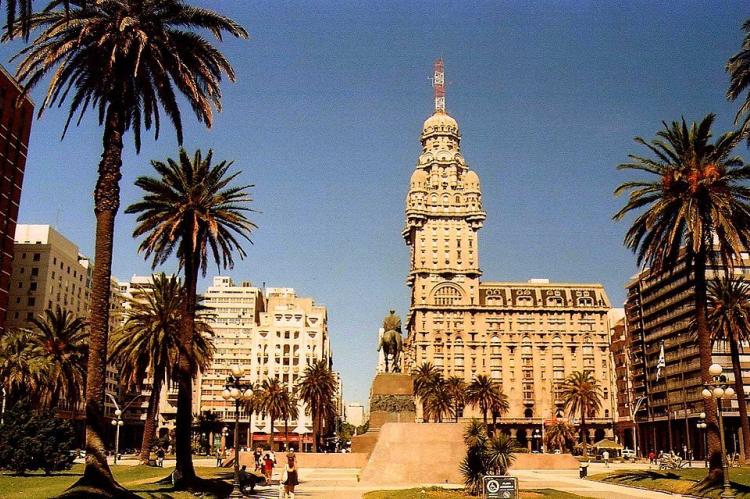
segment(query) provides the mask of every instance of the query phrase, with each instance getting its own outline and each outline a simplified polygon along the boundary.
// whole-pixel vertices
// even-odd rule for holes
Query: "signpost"
[[[506,476],[494,476],[491,475],[483,477],[483,495],[484,499],[519,499],[518,479],[516,477]]]

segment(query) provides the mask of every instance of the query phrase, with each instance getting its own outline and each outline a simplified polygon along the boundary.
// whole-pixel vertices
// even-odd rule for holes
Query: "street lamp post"
[[[704,452],[705,468],[708,469],[708,462],[707,439],[707,431],[706,433],[707,425],[705,421],[706,413],[702,411],[699,416],[700,419],[696,425],[697,428],[702,431],[704,439]]]
[[[713,382],[704,384],[705,388],[702,391],[703,398],[707,400],[713,398],[716,402],[717,412],[720,434],[720,438],[722,457],[723,481],[723,491],[720,497],[726,499],[735,497],[732,493],[729,478],[729,468],[726,450],[722,410],[722,397],[731,398],[735,393],[734,389],[728,384],[726,376],[722,374],[722,367],[718,364],[714,363],[709,368],[709,374],[713,377]]]
[[[229,497],[232,498],[240,498],[244,497],[240,487],[239,474],[239,418],[240,402],[250,400],[252,393],[252,385],[241,383],[241,378],[244,373],[243,367],[236,365],[231,367],[231,375],[227,377],[225,388],[222,393],[222,398],[228,402],[232,398],[235,402],[235,428],[233,442],[234,440],[234,477],[233,490]]]
[[[114,464],[117,464],[119,452],[119,443],[120,429],[124,423],[121,418],[122,412],[120,409],[116,409],[114,413],[117,419],[111,419],[111,424],[116,427],[116,440],[115,445]]]
[[[536,443],[535,448],[536,446],[537,451],[540,451],[540,446],[539,448],[540,443],[539,439],[541,438],[541,434],[538,428],[534,431],[533,436],[533,437]]]

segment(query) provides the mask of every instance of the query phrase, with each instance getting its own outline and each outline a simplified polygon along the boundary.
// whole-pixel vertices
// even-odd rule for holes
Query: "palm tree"
[[[442,422],[442,417],[444,414],[453,415],[453,400],[449,391],[446,383],[440,374],[432,378],[430,384],[425,386],[422,397],[423,413],[424,422],[429,422],[430,418],[434,416],[435,422]]]
[[[40,114],[47,108],[60,105],[70,96],[70,105],[65,130],[77,113],[79,122],[90,106],[95,109],[103,128],[103,150],[94,196],[96,223],[95,265],[92,279],[89,351],[86,388],[86,436],[87,456],[84,474],[71,490],[72,495],[91,486],[98,490],[126,493],[113,478],[105,457],[103,411],[105,391],[109,298],[115,219],[118,210],[124,133],[133,130],[136,150],[140,150],[140,131],[153,127],[157,138],[160,126],[160,107],[176,129],[178,142],[182,144],[182,122],[178,95],[182,95],[199,120],[210,127],[213,121],[213,107],[220,109],[222,75],[234,80],[234,71],[224,56],[195,30],[205,29],[220,39],[223,32],[246,39],[247,32],[232,20],[206,9],[188,6],[181,0],[69,0],[70,8],[45,10],[31,16],[28,22],[9,29],[8,37],[19,36],[39,27],[41,34],[16,57],[23,57],[16,75],[26,93],[54,71],[46,95],[39,107]],[[178,468],[182,473],[186,468],[183,448]],[[186,476],[191,479],[194,475],[190,465]]]
[[[459,467],[464,477],[466,492],[470,495],[479,495],[482,489],[483,483],[483,478],[487,473],[485,454],[486,443],[488,439],[486,424],[481,423],[475,419],[471,420],[464,433],[464,442],[467,448],[467,453]]]
[[[297,405],[297,400],[293,392],[286,389],[284,391],[284,400],[282,406],[282,412],[281,416],[284,420],[285,442],[286,448],[289,449],[289,434],[288,425],[290,419],[297,419],[299,416],[299,411]]]
[[[729,344],[733,368],[735,389],[739,408],[740,423],[742,430],[743,458],[750,452],[750,423],[748,419],[746,402],[740,357],[740,350],[745,342],[750,341],[750,287],[742,276],[733,276],[729,274],[709,282],[708,287],[707,320],[714,342],[724,342]]]
[[[580,414],[581,422],[580,427],[582,435],[583,451],[584,456],[588,455],[587,449],[588,437],[586,431],[586,418],[593,415],[600,410],[603,397],[601,388],[591,371],[574,371],[563,381],[561,395],[566,409],[571,418],[576,414]]]
[[[546,428],[546,444],[548,448],[558,448],[562,454],[562,452],[569,442],[574,442],[576,439],[576,434],[574,426],[567,422],[561,420],[557,420]]]
[[[219,414],[212,411],[204,411],[193,417],[195,431],[200,435],[206,434],[207,440],[207,453],[211,454],[211,446],[213,442],[213,435],[220,432],[225,423],[224,422]],[[201,444],[203,444],[203,440],[201,440]]]
[[[504,434],[497,432],[485,442],[485,454],[486,466],[494,475],[505,475],[507,471],[515,459],[513,452],[516,443],[515,440]]]
[[[746,20],[743,24],[742,29],[745,34],[740,50],[727,61],[726,70],[729,74],[730,78],[730,84],[726,94],[728,99],[733,102],[742,94],[748,90],[750,82],[750,20]],[[741,129],[750,141],[750,106],[750,92],[747,92],[744,101],[735,116],[735,125],[742,121]]]
[[[162,386],[173,379],[174,372],[179,356],[179,326],[183,308],[183,295],[181,281],[176,277],[160,273],[154,275],[149,286],[136,288],[134,297],[127,300],[124,325],[114,332],[110,340],[110,361],[119,367],[121,383],[126,386],[139,386],[148,375],[152,379],[140,455],[141,462],[147,463],[156,433],[159,403]],[[211,327],[204,321],[196,320],[196,334],[193,339],[194,367],[204,371],[210,365],[214,350]]]
[[[138,248],[147,259],[152,258],[152,267],[162,264],[175,252],[184,274],[184,283],[179,345],[181,349],[178,365],[178,407],[176,421],[176,459],[175,480],[179,487],[189,484],[196,478],[191,456],[192,381],[196,372],[192,347],[197,306],[197,280],[200,272],[205,276],[210,259],[222,268],[232,268],[234,264],[233,251],[243,258],[246,254],[240,243],[242,238],[250,242],[249,233],[256,227],[244,214],[252,209],[246,206],[252,200],[247,193],[248,185],[232,185],[240,172],[228,174],[233,162],[222,161],[214,165],[211,149],[204,158],[199,149],[191,158],[184,149],[180,149],[178,161],[168,158],[166,162],[151,161],[159,177],[139,177],[135,184],[145,192],[143,199],[127,208],[126,213],[138,214],[134,237],[146,236]]]
[[[60,399],[66,402],[70,411],[75,411],[85,384],[85,377],[87,346],[87,337],[86,324],[82,318],[76,317],[70,312],[58,306],[55,310],[45,310],[44,314],[30,320],[32,326],[29,337],[32,353],[41,362],[44,382],[41,392],[44,404],[54,409],[58,409]]]
[[[479,408],[482,413],[484,425],[487,425],[488,412],[494,407],[498,407],[503,404],[498,400],[500,397],[500,393],[496,384],[490,378],[485,375],[478,375],[468,386],[466,392],[466,398],[467,402]]]
[[[496,429],[496,422],[498,417],[505,415],[509,411],[510,407],[507,395],[500,389],[499,385],[496,384],[497,392],[498,395],[490,406],[490,410],[492,414],[492,428],[494,433]]]
[[[453,410],[455,417],[457,423],[460,409],[465,403],[466,383],[459,376],[450,376],[445,380],[446,384],[446,388],[453,402]]]
[[[683,256],[692,273],[694,282],[695,323],[697,332],[702,382],[712,382],[708,368],[712,362],[712,343],[706,315],[706,267],[708,260],[716,255],[728,268],[750,240],[750,191],[743,185],[750,177],[750,170],[741,158],[729,156],[743,137],[740,131],[727,132],[712,142],[711,128],[716,116],[709,114],[699,124],[693,123],[689,128],[684,120],[666,125],[657,134],[657,138],[649,142],[639,137],[634,140],[649,149],[653,158],[630,155],[631,162],[620,165],[619,169],[634,170],[654,175],[654,179],[627,182],[616,188],[615,195],[629,193],[628,202],[613,218],[620,221],[629,213],[644,210],[633,222],[625,237],[625,245],[636,253],[638,264],[648,264],[655,273],[670,270]],[[721,476],[721,449],[714,400],[704,401],[710,454],[710,479],[714,480]]]
[[[278,378],[271,378],[263,380],[258,395],[259,399],[259,410],[270,418],[270,431],[268,443],[272,450],[274,446],[274,427],[276,421],[291,411],[289,405],[291,400],[288,392]]]
[[[335,416],[336,411],[334,400],[337,384],[334,376],[325,359],[320,359],[307,364],[298,384],[297,389],[299,397],[306,405],[308,411],[312,414],[313,424],[313,452],[317,452],[321,429],[323,420],[332,420]]]
[[[44,381],[40,378],[44,367],[41,360],[33,353],[31,345],[31,334],[28,330],[18,329],[8,331],[0,337],[0,381],[6,392],[7,401],[15,401],[25,396],[34,397],[39,387]]]
[[[424,362],[419,367],[414,370],[413,374],[414,380],[413,384],[414,388],[414,394],[420,398],[424,396],[429,385],[433,384],[436,377],[440,376],[440,372],[431,362]]]

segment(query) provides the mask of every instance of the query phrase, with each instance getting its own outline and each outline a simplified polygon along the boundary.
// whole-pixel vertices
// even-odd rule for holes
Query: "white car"
[[[622,457],[626,459],[630,459],[635,458],[636,454],[635,451],[627,448],[626,448],[622,450]]]

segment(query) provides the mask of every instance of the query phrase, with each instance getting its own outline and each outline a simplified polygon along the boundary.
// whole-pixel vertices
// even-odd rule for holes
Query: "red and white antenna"
[[[444,66],[442,58],[438,58],[434,64],[434,70],[433,81],[435,105],[435,112],[445,112],[445,89]]]

